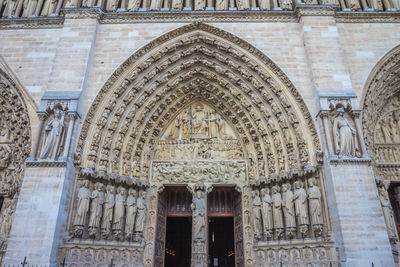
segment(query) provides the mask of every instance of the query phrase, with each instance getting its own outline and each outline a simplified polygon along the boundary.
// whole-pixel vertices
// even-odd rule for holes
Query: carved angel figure
[[[262,204],[261,199],[259,195],[259,191],[258,190],[254,190],[253,192],[252,190],[253,202],[252,200],[253,216],[253,220],[254,234],[257,240],[258,239],[260,238],[263,231],[262,230],[262,219],[261,206]]]
[[[99,182],[95,184],[95,187],[91,194],[90,199],[91,199],[90,212],[88,227],[88,231],[90,236],[95,236],[97,230],[100,225],[100,221],[102,214],[102,210],[104,202],[104,199],[103,184]]]
[[[78,192],[76,210],[74,222],[74,235],[76,236],[80,236],[84,233],[83,232],[88,211],[89,211],[90,197],[89,181],[85,180],[82,185]]]
[[[128,240],[132,237],[136,215],[137,210],[136,205],[137,192],[134,188],[130,188],[128,192],[129,195],[126,201],[126,219],[125,232],[125,236]]]
[[[193,238],[196,239],[201,239],[201,240],[205,239],[206,219],[206,207],[205,200],[203,196],[203,192],[201,190],[197,190],[195,196],[191,205],[191,207],[193,215]]]
[[[311,222],[313,226],[313,228],[316,234],[321,234],[322,230],[323,222],[322,217],[321,196],[321,192],[317,185],[316,187],[316,182],[314,178],[310,178],[309,180],[308,178],[308,186],[309,184],[308,193],[309,205]]]
[[[338,115],[334,120],[333,127],[335,152],[340,156],[347,156],[354,157],[356,153],[356,132],[354,128],[352,128],[350,124],[346,118],[344,118],[344,108],[338,108]]]
[[[44,135],[42,148],[40,154],[40,159],[55,159],[57,155],[59,147],[60,147],[63,135],[64,123],[64,119],[63,112],[58,108],[54,108],[54,118],[49,122],[45,128],[45,133]]]

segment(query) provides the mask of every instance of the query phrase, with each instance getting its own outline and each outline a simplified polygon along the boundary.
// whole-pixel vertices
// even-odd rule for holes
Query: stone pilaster
[[[29,265],[52,266],[57,265],[57,253],[64,234],[68,208],[70,191],[72,187],[74,172],[70,159],[69,151],[71,138],[74,132],[75,119],[79,118],[77,108],[80,92],[45,92],[37,112],[41,118],[41,125],[30,157],[26,162],[26,168],[12,228],[10,233],[9,242],[3,263],[8,266],[19,265],[25,256]]]

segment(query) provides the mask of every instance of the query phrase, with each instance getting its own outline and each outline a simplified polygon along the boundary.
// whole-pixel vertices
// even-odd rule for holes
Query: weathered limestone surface
[[[52,266],[56,264],[56,259],[58,248],[62,240],[68,208],[68,193],[66,189],[71,188],[71,182],[69,178],[71,175],[66,167],[28,167],[25,172],[25,176],[22,185],[13,225],[11,232],[7,251],[3,264],[9,265],[19,265],[25,256],[29,259],[29,264],[35,265]]]
[[[334,231],[336,242],[343,246],[344,255],[347,265],[356,267],[369,266],[373,263],[376,266],[395,266],[383,216],[382,209],[380,205],[373,171],[369,163],[348,163],[330,164],[326,163],[324,167],[325,181],[325,185],[328,196],[329,209],[333,231]]]

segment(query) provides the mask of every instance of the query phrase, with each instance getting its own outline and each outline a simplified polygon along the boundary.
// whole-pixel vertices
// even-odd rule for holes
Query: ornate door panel
[[[167,202],[167,198],[165,192],[159,195],[158,207],[157,214],[156,233],[154,262],[154,266],[160,267],[164,267],[165,251],[165,236],[166,224]]]
[[[234,207],[234,218],[235,250],[235,257],[236,267],[244,267],[244,259],[243,232],[243,228],[242,211],[242,207],[241,194],[237,193],[235,194]]]

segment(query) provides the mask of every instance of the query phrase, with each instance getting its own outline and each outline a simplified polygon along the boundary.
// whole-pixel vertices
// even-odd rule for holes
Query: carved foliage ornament
[[[253,47],[232,35],[205,24],[195,23],[170,32],[155,40],[138,51],[118,68],[99,93],[89,111],[82,129],[77,149],[78,158],[82,158],[81,167],[88,169],[147,179],[150,160],[162,133],[177,115],[179,110],[198,99],[213,106],[231,126],[237,137],[244,146],[245,158],[249,159],[249,178],[289,171],[292,167],[301,169],[316,162],[312,151],[318,150],[320,146],[313,122],[302,99],[288,79],[275,64]]]

